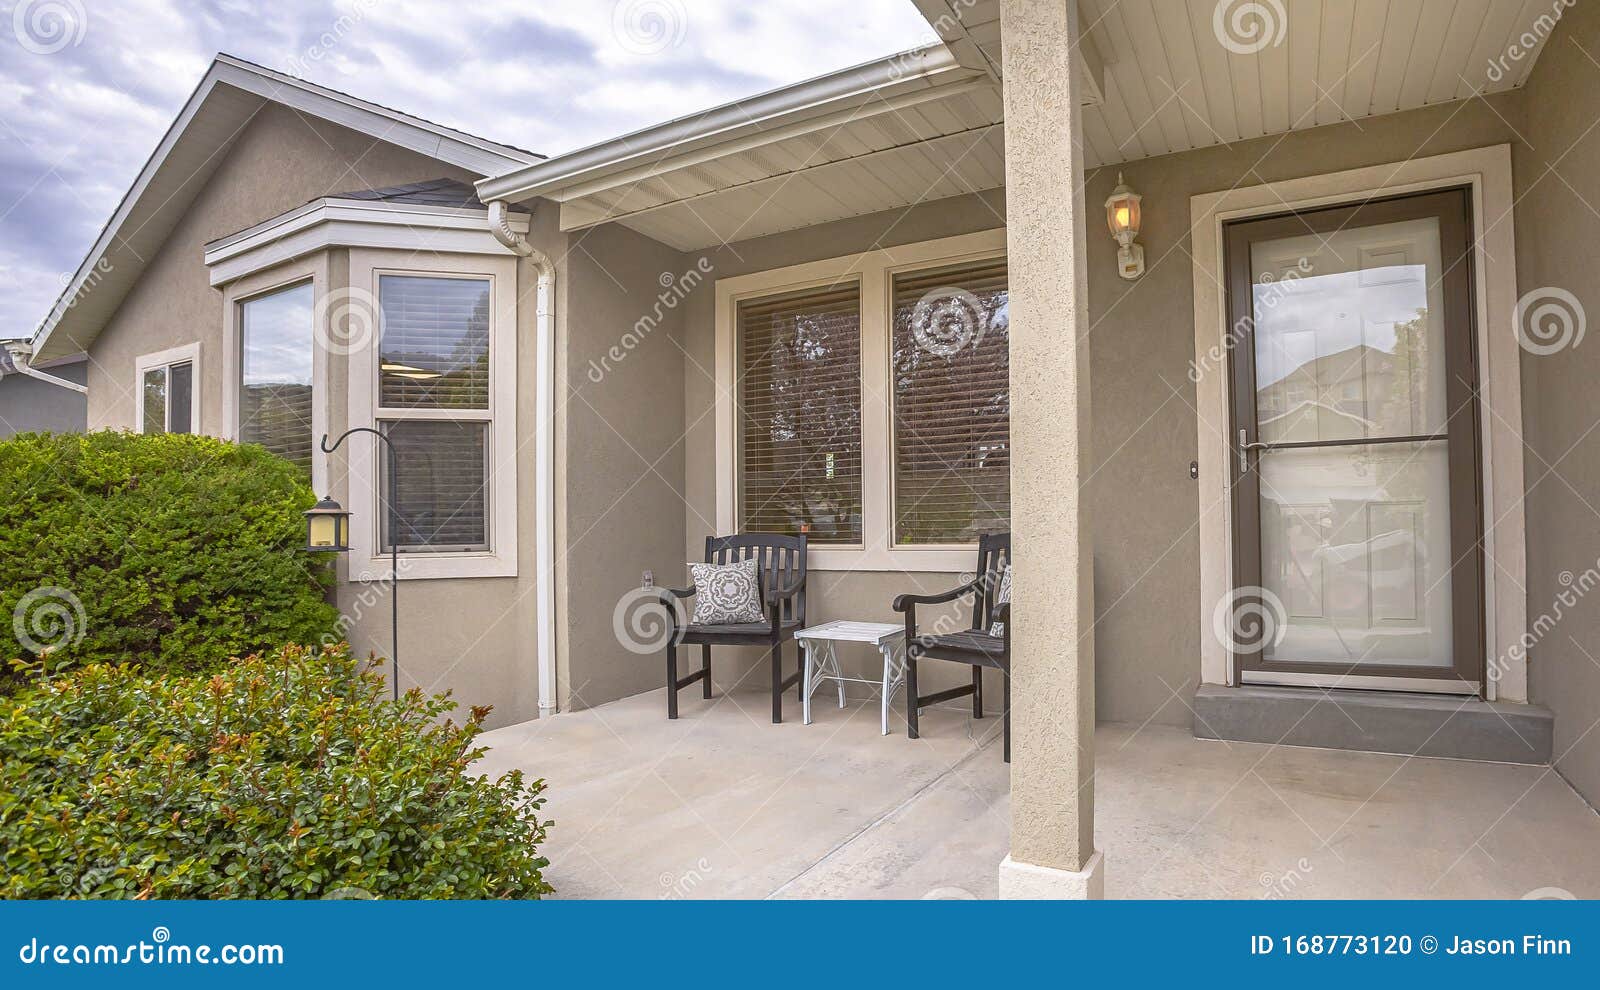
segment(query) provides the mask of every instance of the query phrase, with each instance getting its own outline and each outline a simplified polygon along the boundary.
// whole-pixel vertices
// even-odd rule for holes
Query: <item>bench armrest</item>
[[[891,605],[895,612],[911,613],[916,605],[931,605],[948,603],[976,591],[979,582],[975,580],[950,591],[933,594],[903,594],[896,597]]]

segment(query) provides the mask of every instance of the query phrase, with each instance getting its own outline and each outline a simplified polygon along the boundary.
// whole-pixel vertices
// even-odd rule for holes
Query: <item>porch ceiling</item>
[[[677,121],[479,184],[481,196],[555,199],[566,231],[616,221],[685,251],[1004,185],[1001,37],[997,0],[914,0],[945,45],[890,58]],[[1550,0],[1171,0],[1080,0],[1084,37],[1082,90],[1086,166],[1105,166],[1516,89],[1527,79],[1552,24]]]

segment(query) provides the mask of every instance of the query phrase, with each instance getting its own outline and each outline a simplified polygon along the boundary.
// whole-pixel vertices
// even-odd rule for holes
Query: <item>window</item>
[[[240,302],[241,366],[238,436],[241,442],[256,443],[299,466],[310,476],[314,438],[313,417],[313,284],[305,282]]]
[[[806,535],[817,544],[860,545],[862,538],[860,288],[852,283],[742,301],[738,307],[740,441],[740,514],[744,530]]]
[[[138,398],[137,422],[139,432],[147,434],[197,432],[194,386],[200,346],[196,343],[140,357],[136,362],[136,394]]]
[[[969,568],[978,536],[1010,529],[1009,340],[1005,230],[995,229],[717,280],[716,287],[716,528],[719,533],[760,530],[809,535],[812,566],[819,570],[958,572]]]
[[[948,267],[903,272],[893,277],[891,374],[894,411],[894,535],[896,544],[970,544],[981,534],[1009,529],[1009,387],[1007,266],[1004,257]]]
[[[491,312],[492,282],[488,277],[382,274],[378,278],[379,319],[377,409],[379,428],[391,439],[398,459],[400,548],[405,553],[481,553],[490,549]],[[381,551],[387,553],[395,539],[388,522],[388,466],[380,463]]]

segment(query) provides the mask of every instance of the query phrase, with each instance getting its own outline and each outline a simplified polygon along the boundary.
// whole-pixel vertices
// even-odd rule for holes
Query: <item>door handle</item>
[[[1250,452],[1270,449],[1272,445],[1265,443],[1248,441],[1248,431],[1241,428],[1238,432],[1238,448],[1239,466],[1241,474],[1248,473],[1250,468],[1249,457]]]

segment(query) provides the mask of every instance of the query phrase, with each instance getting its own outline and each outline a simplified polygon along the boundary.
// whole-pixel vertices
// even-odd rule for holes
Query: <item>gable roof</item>
[[[34,354],[40,362],[87,349],[142,273],[146,259],[152,258],[256,113],[273,102],[486,177],[519,168],[543,159],[534,152],[494,142],[224,54],[218,55],[129,189],[34,336]]]
[[[479,200],[474,186],[449,178],[441,178],[402,185],[337,193],[324,198],[334,199],[387,202],[417,205],[425,205],[471,209],[487,209],[486,205]]]

